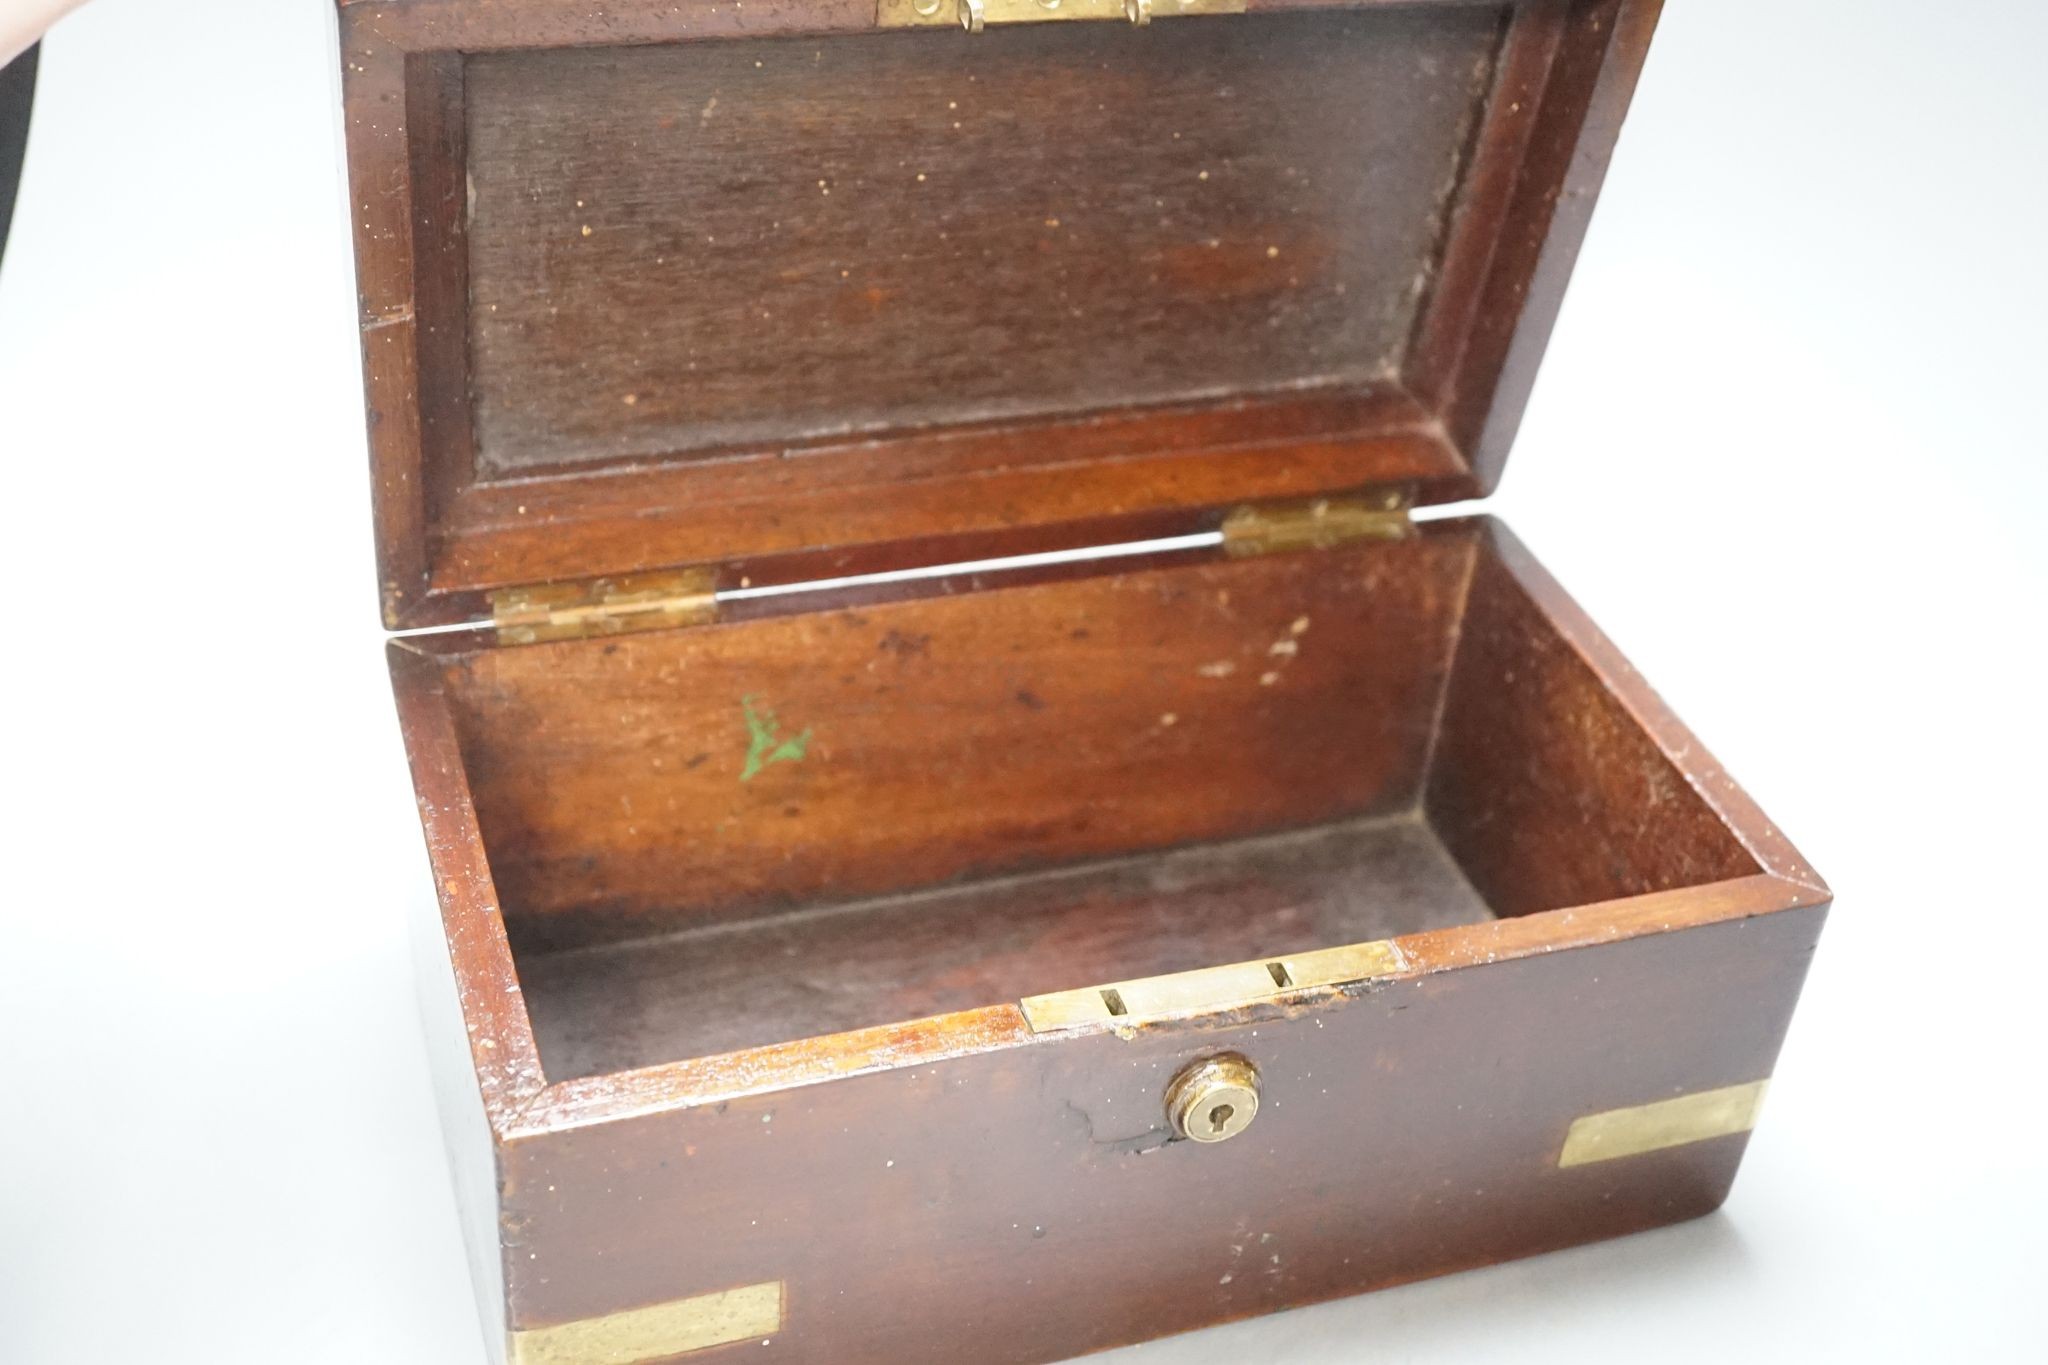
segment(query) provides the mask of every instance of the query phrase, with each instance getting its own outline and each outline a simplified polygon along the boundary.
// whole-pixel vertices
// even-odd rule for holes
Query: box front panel
[[[828,1362],[1050,1361],[1221,1321],[1677,1221],[1713,1210],[1727,1194],[1742,1151],[1751,1084],[1768,1078],[1824,915],[1810,906],[1597,946],[1405,976],[1310,1003],[1115,1033],[1014,1035],[1015,1045],[948,1061],[520,1139],[506,1150],[507,1261],[515,1339],[540,1347],[567,1323],[626,1342],[616,1360],[653,1358],[645,1332],[666,1313],[724,1338],[674,1337],[713,1357]],[[1184,1065],[1231,1051],[1259,1069],[1263,1099],[1249,1128],[1225,1143],[1170,1142],[1164,1095]],[[1724,1089],[1731,1094],[1621,1116],[1618,1112]],[[1427,969],[1435,936],[1420,937],[1414,960]]]

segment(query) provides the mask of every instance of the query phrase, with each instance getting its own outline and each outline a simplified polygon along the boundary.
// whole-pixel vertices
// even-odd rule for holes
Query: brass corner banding
[[[1029,997],[1019,1004],[1034,1034],[1095,1027],[1121,1028],[1274,1001],[1303,992],[1355,983],[1404,971],[1407,962],[1391,941],[1377,941],[1288,956],[1220,966]]]
[[[1633,1156],[1749,1131],[1754,1127],[1768,1083],[1767,1079],[1584,1116],[1570,1124],[1558,1161],[1560,1169]]]
[[[766,1339],[781,1330],[785,1300],[785,1282],[770,1281],[549,1327],[512,1331],[509,1340],[509,1365],[640,1365],[749,1339]]]

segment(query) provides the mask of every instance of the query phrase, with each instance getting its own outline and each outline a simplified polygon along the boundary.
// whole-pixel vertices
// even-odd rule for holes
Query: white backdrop
[[[1840,898],[1736,1193],[1722,1215],[1664,1232],[1163,1342],[1105,1360],[1222,1363],[2042,1360],[2048,1187],[2040,1138],[2044,975],[2044,543],[2048,176],[2048,10],[2030,0],[1677,0],[1666,18],[1498,507],[1834,884]],[[322,0],[96,0],[50,37],[14,241],[0,271],[0,453],[5,455],[5,865],[0,888],[0,1361],[39,1365],[116,1361],[474,1363],[481,1358],[415,1023],[403,916],[429,885],[380,656],[330,24]]]

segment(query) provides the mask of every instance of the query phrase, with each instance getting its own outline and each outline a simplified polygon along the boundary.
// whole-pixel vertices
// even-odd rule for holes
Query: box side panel
[[[497,1160],[493,1139],[470,1052],[452,964],[438,908],[430,901],[414,912],[412,930],[417,992],[425,1042],[468,1264],[489,1362],[504,1365],[506,1337],[505,1279],[500,1238]]]
[[[506,1150],[506,1199],[526,1252],[510,1266],[513,1326],[528,1332],[755,1286],[777,1285],[776,1312],[744,1322],[783,1359],[808,1362],[1049,1361],[1223,1321],[1678,1221],[1711,1211],[1726,1197],[1747,1138],[1735,1132],[1602,1161],[1560,1165],[1575,1121],[1593,1115],[1761,1081],[1769,1076],[1823,919],[1810,905],[1607,944],[1419,973],[1305,1004],[1112,1034],[1048,1035],[996,1052],[515,1139]],[[1250,1129],[1222,1145],[1169,1141],[1162,1095],[1184,1064],[1223,1051],[1239,1051],[1261,1070],[1264,1101]],[[1534,917],[1454,933],[1525,935]]]
[[[537,1054],[506,941],[446,700],[439,685],[436,664],[397,641],[386,648],[398,713],[435,883],[435,900],[422,907],[414,923],[415,958],[426,1045],[454,1179],[456,1199],[491,1358],[502,1360],[505,1343],[505,1294],[496,1135],[544,1088]]]
[[[1785,884],[1803,903],[1827,900],[1826,884],[1597,626],[1499,519],[1477,516],[1447,524],[1477,529],[1481,539],[1423,802],[1428,818],[1498,915],[1514,915],[1688,887],[1760,872]]]
[[[1537,377],[1661,12],[1662,0],[1567,0],[1555,6],[1563,26],[1512,194],[1503,204],[1502,228],[1491,244],[1479,308],[1469,333],[1464,335],[1438,412],[1472,469],[1480,496],[1496,488]]]
[[[1766,871],[1697,780],[1710,760],[1689,741],[1673,753],[1630,707],[1631,699],[1655,701],[1631,669],[1586,653],[1590,622],[1566,620],[1554,583],[1547,602],[1503,552],[1501,527],[1487,519],[1484,551],[1476,557],[1424,797],[1429,821],[1497,915],[1511,916],[1689,887]]]

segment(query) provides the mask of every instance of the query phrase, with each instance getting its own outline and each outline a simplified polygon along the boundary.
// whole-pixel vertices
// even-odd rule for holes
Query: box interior
[[[1248,559],[1213,558],[644,634],[450,652],[441,665],[484,840],[546,1075],[558,1081],[1013,1001],[1024,996],[1568,907],[1750,875],[1759,865],[1504,566],[1480,519],[1426,523],[1408,540]]]

